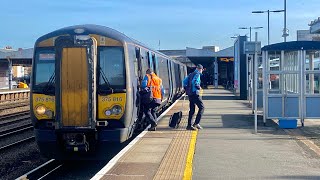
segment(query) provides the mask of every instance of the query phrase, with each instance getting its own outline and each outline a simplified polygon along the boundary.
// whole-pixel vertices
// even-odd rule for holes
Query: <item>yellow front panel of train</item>
[[[99,95],[98,98],[98,119],[114,119],[118,120],[119,119],[123,116],[125,108],[126,98],[126,93],[115,93],[117,94],[105,95]]]
[[[52,96],[40,94],[33,94],[33,111],[35,115],[38,120],[50,119],[54,119],[55,113],[55,96]]]
[[[61,63],[61,96],[62,122],[63,126],[88,126],[88,107],[89,109],[88,100],[88,70],[87,59],[86,48],[64,48],[63,50]]]

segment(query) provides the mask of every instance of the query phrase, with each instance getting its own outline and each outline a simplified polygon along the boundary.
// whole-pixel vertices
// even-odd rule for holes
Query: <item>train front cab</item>
[[[100,142],[123,142],[129,137],[130,131],[132,112],[125,111],[127,105],[126,78],[125,53],[123,45],[120,41],[97,35],[79,35],[71,34],[43,39],[36,43],[34,56],[33,69],[33,75],[31,103],[32,108],[31,113],[32,121],[35,128],[36,140],[41,152],[47,156],[56,158],[62,154],[71,153],[82,153],[93,152]],[[129,104],[133,101],[129,99]]]

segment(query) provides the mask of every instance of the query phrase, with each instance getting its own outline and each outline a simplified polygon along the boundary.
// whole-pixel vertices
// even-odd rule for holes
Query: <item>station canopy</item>
[[[228,48],[215,52],[209,49],[201,49],[189,48],[187,47],[186,51],[186,55],[191,62],[195,64],[201,64],[205,67],[207,67],[211,66],[215,58],[233,58],[234,56],[234,48],[233,46]]]

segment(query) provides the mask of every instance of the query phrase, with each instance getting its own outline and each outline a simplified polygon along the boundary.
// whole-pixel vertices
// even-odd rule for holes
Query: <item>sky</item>
[[[258,38],[264,46],[267,42],[267,14],[252,14],[251,11],[262,10],[280,10],[284,8],[284,0],[9,0],[0,2],[0,48],[10,45],[15,49],[20,48],[28,48],[33,47],[37,38],[52,31],[63,27],[80,24],[95,24],[107,26],[119,31],[155,49],[184,49],[187,47],[199,48],[212,45],[218,46],[222,49],[232,46],[234,41],[231,37],[238,35],[249,35],[249,30],[240,30],[239,27],[250,27],[261,26],[265,28],[258,30]],[[287,0],[287,26],[290,36],[286,39],[289,41],[296,40],[296,30],[309,29],[308,24],[313,20],[319,17],[320,0]],[[270,43],[283,42],[282,31],[284,24],[284,13],[270,13]],[[252,32],[252,39],[254,39],[254,29]]]

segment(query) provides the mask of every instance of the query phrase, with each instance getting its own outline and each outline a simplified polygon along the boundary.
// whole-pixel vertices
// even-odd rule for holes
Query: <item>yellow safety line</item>
[[[193,130],[191,139],[188,153],[186,163],[183,179],[184,180],[191,180],[192,178],[192,169],[193,165],[192,165],[194,153],[195,151],[195,147],[198,131],[194,131]]]

